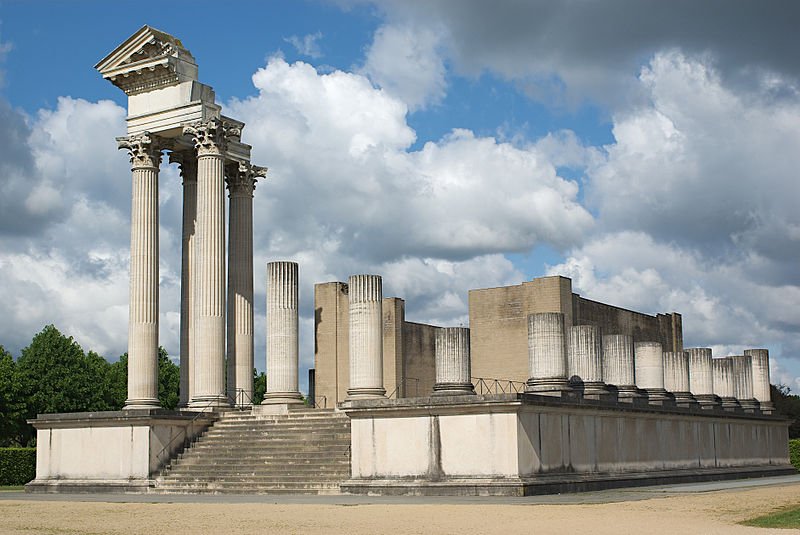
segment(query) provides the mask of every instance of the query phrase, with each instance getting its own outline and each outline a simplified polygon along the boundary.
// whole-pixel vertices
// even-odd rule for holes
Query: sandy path
[[[740,490],[718,491],[644,500],[590,505],[500,505],[496,504],[430,505],[373,504],[369,505],[185,503],[120,503],[49,501],[0,501],[0,533],[5,534],[220,534],[369,534],[388,533],[394,535],[419,534],[490,534],[529,533],[636,534],[677,533],[685,534],[790,533],[786,530],[764,530],[739,526],[734,523],[786,505],[800,504],[800,484]]]

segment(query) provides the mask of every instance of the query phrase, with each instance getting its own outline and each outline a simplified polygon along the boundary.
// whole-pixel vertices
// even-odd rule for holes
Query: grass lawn
[[[0,486],[0,492],[12,492],[23,491],[25,487],[21,486]]]
[[[749,526],[768,528],[800,528],[800,506],[796,505],[772,513],[742,522],[742,524]]]

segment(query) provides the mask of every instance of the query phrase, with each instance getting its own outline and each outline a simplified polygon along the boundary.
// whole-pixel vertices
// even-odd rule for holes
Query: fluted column
[[[599,330],[596,326],[588,325],[578,325],[569,328],[569,342],[567,348],[567,371],[570,378],[570,384],[575,388],[582,390],[584,397],[594,397],[610,394],[602,378],[602,359],[601,342]]]
[[[769,353],[767,349],[749,349],[744,351],[744,354],[750,356],[752,360],[753,392],[755,399],[759,401],[760,410],[765,413],[770,414],[774,411],[774,405],[771,400]]]
[[[658,404],[663,404],[671,399],[668,395],[664,387],[664,371],[662,345],[657,342],[637,342],[634,347],[635,351],[635,375],[637,387],[645,391],[647,395],[649,403]]]
[[[193,299],[192,268],[194,257],[195,240],[197,179],[197,161],[194,151],[188,152],[172,152],[169,158],[171,163],[179,163],[183,186],[181,294],[180,339],[180,370],[179,407],[186,407],[192,398],[193,389],[192,368],[194,359],[192,354],[193,330]]]
[[[196,279],[194,286],[194,378],[195,384],[190,407],[201,408],[228,405],[225,389],[225,336],[226,332],[225,315],[225,235],[224,154],[225,138],[222,124],[217,119],[183,128],[185,134],[192,135],[197,151],[197,211],[195,263],[192,269],[192,277]]]
[[[382,294],[382,278],[376,275],[352,275],[348,281],[349,307],[349,348],[350,386],[347,400],[381,398],[385,396],[385,390],[383,384]]]
[[[470,352],[470,333],[469,328],[459,327],[448,327],[436,329],[435,346],[435,372],[436,382],[433,388],[433,396],[468,395],[475,394],[471,379]]]
[[[678,352],[663,352],[664,364],[664,388],[674,396],[676,403],[680,406],[688,407],[697,404],[690,391],[689,382],[688,356],[685,351]]]
[[[740,405],[745,411],[752,412],[759,408],[759,404],[757,400],[754,396],[752,365],[752,357],[746,354],[731,357],[734,388],[734,395],[737,399]]]
[[[230,402],[236,406],[241,407],[252,405],[254,360],[253,351],[253,195],[257,178],[265,176],[266,169],[246,163],[236,163],[229,166],[227,180],[229,192],[228,285],[227,308],[227,393]]]
[[[721,405],[724,410],[734,410],[739,408],[739,404],[735,397],[733,377],[733,364],[730,357],[712,358],[712,369],[715,394],[721,398]]]
[[[131,247],[130,270],[130,289],[128,357],[128,394],[124,409],[154,408],[159,406],[158,393],[158,342],[159,320],[159,253],[158,174],[161,157],[161,151],[157,139],[147,132],[140,135],[117,139],[119,148],[129,150],[132,172]]]
[[[526,391],[533,392],[540,394],[561,396],[561,392],[570,390],[567,374],[567,361],[565,340],[564,313],[547,312],[531,314],[527,316],[528,334],[529,378],[526,385]]]
[[[616,388],[619,401],[629,402],[642,397],[637,388],[635,379],[633,339],[628,335],[613,334],[602,336],[603,366],[603,376],[605,383]]]
[[[267,390],[264,403],[281,404],[295,404],[302,403],[302,397],[298,388],[298,361],[299,357],[298,344],[298,264],[294,262],[279,261],[267,263],[267,351],[266,362]]]
[[[709,348],[690,348],[687,350],[688,356],[689,378],[689,387],[690,391],[698,402],[701,408],[710,410],[718,407],[720,403],[718,398],[715,393],[714,384],[714,379],[712,369],[712,350]]]

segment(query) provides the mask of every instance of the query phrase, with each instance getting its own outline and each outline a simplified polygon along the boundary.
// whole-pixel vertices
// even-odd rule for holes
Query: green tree
[[[180,399],[180,367],[172,362],[167,352],[163,347],[159,347],[158,374],[158,396],[161,407],[172,410],[176,408]],[[108,387],[111,397],[117,404],[117,410],[123,407],[127,396],[128,353],[126,351],[115,364],[114,362],[110,367],[108,378]]]
[[[105,381],[105,368],[95,353],[88,359],[79,344],[71,337],[66,337],[52,325],[47,325],[42,331],[34,336],[30,345],[23,350],[16,364],[15,376],[19,387],[18,400],[24,401],[24,418],[31,419],[40,414],[66,412],[76,412],[106,410],[108,406],[103,401],[102,387]],[[20,444],[31,444],[35,436],[33,428],[28,425],[23,425],[19,433]]]
[[[11,354],[0,345],[0,447],[19,445],[17,439],[21,421],[23,417],[22,413],[24,406],[19,399],[19,387],[16,380],[15,363]]]
[[[266,391],[266,375],[264,372],[258,373],[254,367],[254,387],[253,404],[256,405],[261,404],[264,398]]]
[[[792,420],[789,430],[789,439],[800,438],[800,397],[792,394],[789,388],[784,385],[771,385],[771,399],[775,406],[776,412]]]

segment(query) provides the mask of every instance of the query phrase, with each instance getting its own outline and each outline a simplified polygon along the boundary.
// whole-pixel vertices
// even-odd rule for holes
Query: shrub
[[[793,466],[800,471],[800,439],[789,439],[789,455],[790,461]]]
[[[36,448],[0,448],[0,486],[14,486],[23,485],[35,478],[36,456]]]

